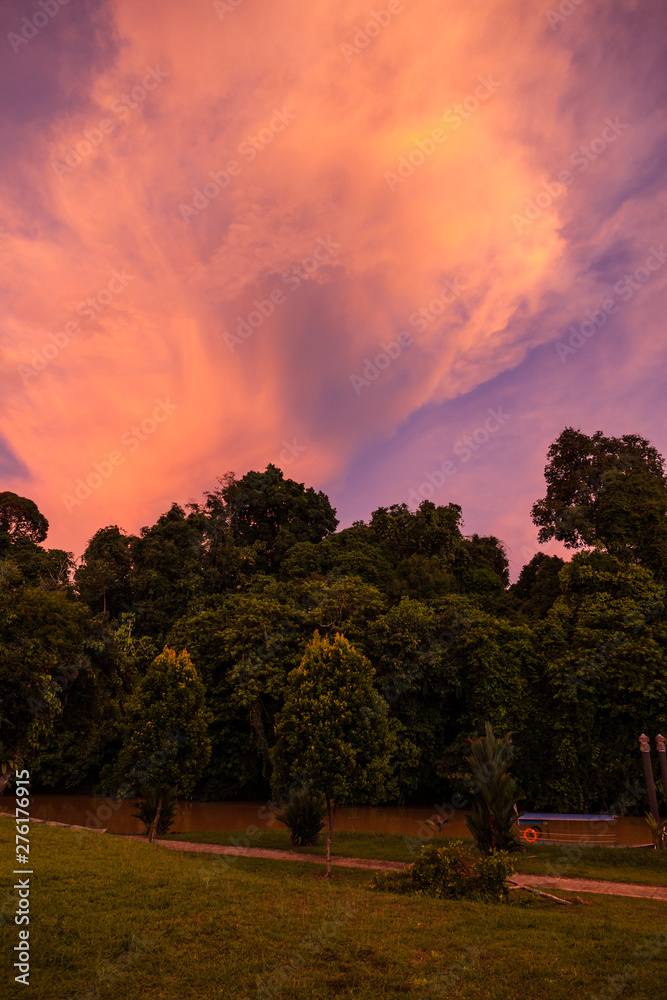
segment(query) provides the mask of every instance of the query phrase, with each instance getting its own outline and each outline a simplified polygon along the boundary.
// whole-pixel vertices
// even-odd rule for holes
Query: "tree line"
[[[30,764],[33,791],[128,794],[151,775],[132,770],[137,753],[171,755],[170,782],[200,799],[265,798],[289,777],[285,764],[274,766],[286,738],[285,706],[301,663],[344,639],[347,659],[362,657],[391,734],[391,754],[382,783],[386,802],[437,801],[464,788],[470,742],[489,722],[498,734],[513,734],[513,765],[524,807],[573,812],[606,808],[642,779],[636,740],[640,732],[664,732],[667,724],[667,620],[664,589],[667,566],[667,482],[662,455],[640,436],[607,437],[566,428],[548,449],[545,496],[531,508],[541,543],[556,539],[575,552],[569,561],[537,552],[510,586],[507,553],[498,537],[465,534],[462,510],[457,504],[379,507],[369,518],[341,531],[327,495],[289,479],[275,466],[237,478],[230,472],[199,503],[177,504],[134,536],[114,524],[96,531],[78,564],[69,552],[44,547],[49,522],[30,499],[0,492],[0,791],[20,761]],[[199,749],[194,758],[182,752],[196,730]],[[633,812],[644,809],[638,794]]]

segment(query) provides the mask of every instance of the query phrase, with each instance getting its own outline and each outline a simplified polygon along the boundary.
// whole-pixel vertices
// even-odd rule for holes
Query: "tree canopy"
[[[7,782],[18,755],[29,762],[34,790],[117,794],[136,762],[164,752],[193,718],[205,719],[195,766],[165,756],[165,769],[138,776],[201,798],[266,798],[293,768],[314,770],[317,749],[319,774],[331,777],[329,801],[435,802],[464,791],[470,742],[490,723],[497,732],[513,734],[512,770],[522,790],[525,807],[556,811],[607,809],[642,778],[635,737],[667,727],[665,586],[662,549],[665,481],[662,458],[636,434],[612,439],[566,428],[549,451],[546,497],[533,508],[543,534],[582,549],[568,561],[538,551],[510,587],[508,553],[499,537],[466,532],[461,508],[455,503],[384,506],[340,531],[329,499],[271,466],[238,478],[228,473],[200,502],[176,503],[135,535],[112,523],[94,533],[75,572],[73,554],[42,546],[46,521],[26,498],[7,493],[5,529],[0,534],[0,752]],[[379,758],[373,764],[366,720],[372,717]],[[340,756],[327,762],[327,732]],[[140,745],[151,721],[156,743]],[[641,796],[631,806],[642,813]]]
[[[560,540],[567,548],[601,547],[617,558],[635,561],[664,577],[667,566],[667,482],[664,459],[647,440],[635,434],[625,435],[619,438],[605,436],[599,431],[590,436],[570,427],[563,431],[549,449],[545,477],[547,484],[546,496],[532,507],[532,519],[539,528],[539,541]]]

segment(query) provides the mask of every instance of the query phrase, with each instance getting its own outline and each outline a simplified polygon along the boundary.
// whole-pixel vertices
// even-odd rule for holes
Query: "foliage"
[[[514,870],[511,858],[507,852],[499,851],[489,856],[479,857],[461,840],[452,840],[442,846],[431,844],[424,846],[415,862],[403,871],[377,873],[373,877],[369,888],[385,891],[431,896],[442,899],[467,899],[489,902],[506,900],[508,895],[508,880]]]
[[[507,736],[499,740],[495,737],[491,724],[487,722],[485,736],[471,741],[471,754],[468,761],[472,774],[473,784],[471,790],[473,802],[471,814],[466,816],[466,823],[475,840],[477,846],[482,854],[493,854],[499,851],[512,852],[524,849],[513,827],[519,815],[516,808],[517,788],[515,780],[509,773],[512,745],[511,737]]]
[[[304,775],[311,780],[314,788],[339,803],[380,800],[391,784],[391,755],[396,745],[396,730],[389,724],[387,703],[373,687],[374,670],[370,662],[340,633],[331,641],[316,631],[298,667],[289,674],[286,701],[277,721],[276,742],[273,753],[274,781],[278,790],[286,786],[294,774]]]
[[[0,544],[4,538],[5,543],[13,544],[22,539],[29,539],[35,543],[42,542],[47,536],[49,524],[46,518],[39,510],[34,501],[11,492],[0,492]]]
[[[324,825],[324,819],[326,804],[323,794],[314,792],[306,785],[292,789],[288,801],[283,810],[282,815],[277,817],[279,822],[283,823],[289,828],[291,845],[298,847],[315,846],[319,843],[319,835]]]
[[[155,819],[159,802],[161,797],[161,807],[160,816],[156,830],[156,835],[167,835],[174,822],[177,810],[177,787],[141,785],[139,789],[139,798],[137,804],[137,812],[131,815],[140,820],[144,825],[144,835],[148,835],[150,829]]]
[[[40,588],[0,586],[0,739],[5,747],[5,759],[15,761],[21,757],[28,766],[32,766],[40,749],[51,734],[63,710],[63,693],[87,664],[83,654],[89,616],[87,610],[63,590],[46,591]],[[5,787],[8,770],[0,780],[0,790]]]
[[[590,437],[568,426],[549,448],[545,477],[547,484],[547,495],[532,507],[533,522],[540,527],[539,542],[553,538],[562,541],[566,547],[601,546],[610,554],[625,561],[635,561],[663,577],[667,567],[667,482],[663,458],[647,440],[637,435],[625,435],[620,438],[606,437],[599,431]]]
[[[237,478],[230,472],[199,503],[175,504],[133,537],[114,524],[95,532],[75,573],[72,554],[41,546],[48,524],[30,499],[0,493],[0,734],[7,761],[24,752],[37,790],[115,793],[126,781],[128,731],[138,692],[163,647],[190,651],[204,688],[204,711],[211,714],[209,762],[193,776],[192,793],[201,798],[263,798],[270,794],[272,752],[282,737],[279,720],[294,692],[288,679],[301,662],[315,629],[329,644],[338,633],[374,668],[366,686],[385,704],[381,714],[392,748],[378,795],[385,801],[439,801],[461,791],[469,743],[488,720],[497,732],[513,732],[512,770],[530,807],[559,811],[619,809],[641,814],[646,807],[641,786],[637,733],[662,731],[667,723],[667,619],[662,561],[665,481],[661,456],[639,437],[607,438],[566,429],[550,450],[546,498],[534,506],[542,530],[572,545],[593,548],[564,562],[538,552],[510,588],[506,550],[496,536],[463,535],[462,510],[457,504],[392,504],[340,531],[328,497],[285,477],[274,465]],[[369,801],[365,783],[353,780],[345,794],[348,802]],[[177,728],[175,711],[164,735],[170,746]],[[143,756],[164,752],[153,746]]]
[[[657,821],[651,812],[645,813],[646,822],[650,830],[653,842],[655,847],[660,850],[667,849],[667,820]]]
[[[560,594],[559,574],[564,564],[564,560],[557,556],[549,556],[539,551],[522,569],[517,582],[510,587],[510,594],[524,617],[530,621],[544,618]]]
[[[285,480],[282,471],[270,463],[263,473],[249,472],[238,481],[229,476],[221,481],[220,488],[208,496],[213,506],[216,500],[229,512],[229,523],[235,537],[244,545],[259,543],[263,546],[267,568],[277,565],[292,546],[299,542],[318,542],[335,530],[338,523],[334,510],[325,494],[289,479]]]
[[[641,812],[646,793],[631,790],[643,784],[636,741],[640,732],[661,732],[667,720],[667,618],[664,587],[655,583],[650,572],[601,552],[578,553],[561,571],[562,594],[536,632],[547,660],[545,698],[551,747],[543,768],[541,789],[532,795],[539,809],[556,802],[560,811],[588,811],[595,809]]]
[[[191,794],[210,756],[210,745],[207,730],[211,717],[205,708],[205,688],[186,650],[178,653],[166,646],[138,683],[126,706],[124,725],[124,742],[120,757],[119,767],[131,789],[147,784],[174,787],[184,794]]]
[[[337,634],[332,642],[316,632],[298,667],[290,673],[284,707],[278,718],[272,757],[274,765],[273,781],[276,789],[286,788],[293,775],[302,775],[312,784],[312,788],[325,796],[327,808],[327,875],[330,871],[331,837],[335,804],[353,801],[379,802],[391,794],[393,772],[392,757],[397,747],[397,728],[388,718],[388,704],[373,687],[374,669],[369,661],[341,634]]]
[[[99,530],[89,542],[84,554],[82,562],[75,574],[75,580],[80,596],[94,612],[107,611],[114,618],[130,610],[133,603],[133,592],[132,569],[133,562],[132,549],[136,539],[123,533],[117,526],[110,526]]]

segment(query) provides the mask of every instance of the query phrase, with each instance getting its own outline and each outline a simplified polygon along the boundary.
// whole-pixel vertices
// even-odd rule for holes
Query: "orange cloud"
[[[80,550],[96,528],[113,520],[135,530],[175,499],[198,495],[219,473],[278,462],[286,441],[299,441],[298,478],[318,484],[341,475],[350,458],[379,435],[387,438],[422,407],[461,397],[521,363],[533,349],[554,339],[565,311],[561,301],[589,302],[598,278],[583,272],[571,254],[567,228],[597,166],[552,201],[519,233],[511,218],[567,168],[578,145],[597,135],[605,116],[623,110],[594,95],[577,109],[569,102],[573,52],[552,33],[544,14],[523,0],[478,0],[463,7],[451,0],[392,1],[391,15],[374,19],[359,0],[314,5],[248,0],[235,4],[113,1],[101,9],[93,44],[103,49],[102,27],[112,48],[93,70],[87,100],[56,107],[40,125],[25,125],[17,161],[24,183],[23,198],[3,187],[0,211],[8,237],[0,243],[5,286],[1,433],[31,475],[26,487],[54,525],[51,539]],[[404,329],[413,342],[363,394],[355,394],[349,378]],[[69,94],[80,70],[74,11],[59,63],[60,85]],[[127,441],[165,398],[176,408],[133,449]],[[66,500],[100,465],[111,462],[114,470],[78,504]],[[630,149],[621,134],[606,154],[607,172],[629,170]],[[565,29],[594,34],[596,14],[583,6]],[[621,218],[611,215],[597,232],[611,246]],[[458,282],[459,295],[439,306],[447,282]],[[249,316],[262,315],[250,336],[238,338]],[[550,302],[552,311],[541,323],[531,322]],[[317,246],[332,248],[312,266]]]

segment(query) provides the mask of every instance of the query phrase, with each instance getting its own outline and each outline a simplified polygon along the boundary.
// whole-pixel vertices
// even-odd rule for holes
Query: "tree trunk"
[[[151,828],[148,841],[152,843],[157,833],[161,813],[163,797],[163,791],[160,790],[155,816]]]
[[[326,862],[326,871],[325,878],[331,878],[331,854],[332,836],[335,812],[335,804],[328,795],[326,795],[327,821],[327,839]]]

